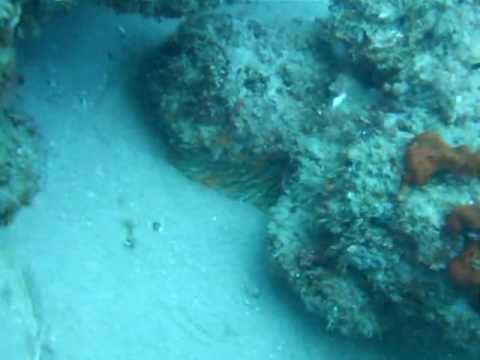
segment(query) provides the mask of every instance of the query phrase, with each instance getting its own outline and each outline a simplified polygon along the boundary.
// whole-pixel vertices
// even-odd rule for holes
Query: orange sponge
[[[461,205],[454,208],[446,218],[446,225],[445,227],[448,232],[453,235],[457,235],[466,231],[480,231],[480,206],[474,205]]]
[[[452,147],[443,141],[439,135],[431,132],[425,132],[416,136],[409,145],[406,153],[405,162],[406,172],[403,178],[403,183],[405,184],[422,186],[427,183],[431,177],[440,172],[452,172],[458,175],[462,175],[475,176],[480,175],[480,152],[470,152],[467,146]]]
[[[466,287],[474,286],[476,287],[480,285],[480,241],[472,241],[463,251],[463,252],[452,260],[449,264],[448,268],[449,276],[456,285]]]

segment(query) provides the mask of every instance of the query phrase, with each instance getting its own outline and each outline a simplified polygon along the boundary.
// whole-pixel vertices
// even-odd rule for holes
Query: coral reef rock
[[[4,110],[0,114],[0,223],[5,224],[9,222],[14,214],[21,206],[29,204],[33,196],[38,189],[39,179],[43,155],[39,145],[38,138],[35,128],[29,119],[22,115],[16,115]]]

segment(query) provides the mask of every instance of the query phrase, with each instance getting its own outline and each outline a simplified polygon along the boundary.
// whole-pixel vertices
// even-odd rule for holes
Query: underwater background
[[[166,359],[271,359],[322,360],[477,359],[480,355],[480,151],[479,129],[480,53],[480,4],[474,0],[319,0],[315,1],[173,0],[0,0],[0,360]]]

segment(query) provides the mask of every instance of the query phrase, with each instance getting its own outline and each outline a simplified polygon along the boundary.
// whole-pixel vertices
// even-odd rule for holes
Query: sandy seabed
[[[20,45],[18,70],[26,82],[18,89],[17,108],[32,115],[38,124],[47,155],[41,189],[31,206],[22,210],[11,225],[0,230],[2,249],[10,261],[0,265],[14,289],[11,306],[0,310],[0,350],[2,360],[80,360],[227,359],[353,359],[358,360],[380,358],[351,343],[335,339],[323,332],[322,326],[310,318],[270,273],[265,238],[266,216],[250,205],[233,200],[187,179],[168,163],[160,137],[142,108],[142,99],[133,92],[132,82],[140,68],[142,54],[170,34],[176,24],[169,21],[158,23],[135,16],[119,16],[106,9],[86,6],[51,21],[38,38],[25,40]]]

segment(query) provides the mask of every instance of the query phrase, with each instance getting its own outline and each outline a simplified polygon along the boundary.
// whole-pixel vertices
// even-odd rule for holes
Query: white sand
[[[1,242],[13,253],[18,276],[24,276],[30,295],[25,296],[26,309],[31,295],[33,311],[19,312],[0,311],[1,360],[81,360],[286,359],[372,359],[352,345],[330,339],[302,310],[270,275],[266,253],[265,216],[250,205],[234,201],[188,180],[166,161],[159,137],[134,101],[126,82],[136,72],[139,55],[166,35],[172,23],[157,24],[134,16],[118,16],[105,9],[81,8],[71,15],[51,21],[39,38],[26,41],[21,45],[19,72],[25,76],[26,82],[19,90],[18,106],[35,116],[47,145],[48,157],[42,189],[30,207],[22,210],[11,226],[0,230]],[[133,221],[134,248],[125,248],[126,230],[123,221]],[[159,222],[159,232],[152,229],[153,222]],[[12,276],[11,286],[19,286]]]

